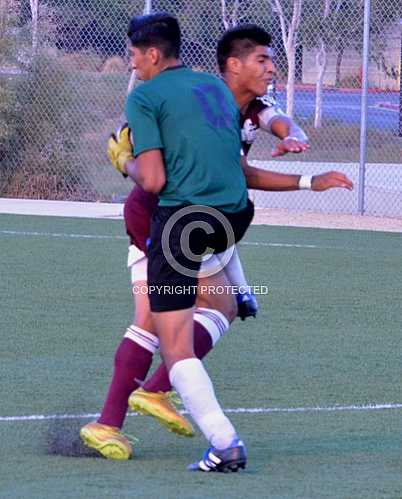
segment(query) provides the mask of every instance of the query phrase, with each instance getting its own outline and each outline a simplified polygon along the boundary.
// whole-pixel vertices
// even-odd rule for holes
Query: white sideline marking
[[[81,234],[67,233],[54,233],[48,232],[26,231],[4,230],[0,230],[0,234],[4,235],[19,236],[29,236],[33,237],[37,236],[42,237],[67,238],[80,239],[96,239],[124,240],[128,240],[128,236],[110,235]],[[247,241],[238,243],[241,245],[250,246],[277,247],[300,248],[320,248],[319,246],[306,244],[278,243],[256,242]]]
[[[258,246],[279,247],[300,248],[324,248],[316,245],[304,244],[283,243],[279,243],[256,242],[243,241],[239,243],[240,245],[251,246]]]
[[[6,235],[29,236],[36,236],[60,238],[90,239],[123,239],[128,240],[128,236],[108,235],[97,235],[85,234],[63,233],[40,232],[32,231],[25,231],[5,230],[1,230],[0,234]]]
[[[40,200],[24,199],[0,198],[0,213],[3,214],[51,216],[61,217],[88,218],[104,219],[119,218],[123,218],[123,209],[124,205],[120,203],[79,202],[69,201],[56,201]]]
[[[238,414],[258,414],[281,413],[296,413],[319,412],[373,411],[390,410],[395,410],[402,409],[402,403],[390,403],[374,404],[363,405],[347,405],[345,406],[339,405],[323,407],[318,406],[314,407],[272,408],[230,408],[224,409],[224,412]],[[71,414],[49,415],[6,416],[0,417],[0,422],[34,421],[53,420],[80,419],[92,419],[100,417],[100,413],[89,413],[85,414]],[[128,413],[128,416],[141,416],[137,413]],[[188,414],[188,411],[179,411],[183,414]]]

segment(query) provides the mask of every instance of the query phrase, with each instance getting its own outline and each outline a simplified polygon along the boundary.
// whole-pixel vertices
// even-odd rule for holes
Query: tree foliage
[[[314,48],[321,38],[328,49],[336,53],[337,57],[337,69],[336,84],[339,85],[340,75],[340,66],[345,49],[353,49],[361,53],[363,48],[364,12],[364,0],[331,0],[329,16],[325,19],[322,13],[322,9],[318,8],[319,3],[315,0],[305,0],[303,15],[300,32],[303,46],[307,48]],[[384,31],[390,26],[398,21],[402,15],[402,4],[397,0],[372,0],[371,5],[370,20],[371,58],[377,62],[384,61],[383,53],[386,46]]]
[[[144,0],[120,0],[116,2],[111,2],[104,0],[47,0],[47,5],[54,9],[57,27],[55,38],[56,47],[66,51],[93,50],[103,55],[124,54],[126,47],[126,29],[131,15],[143,13]]]

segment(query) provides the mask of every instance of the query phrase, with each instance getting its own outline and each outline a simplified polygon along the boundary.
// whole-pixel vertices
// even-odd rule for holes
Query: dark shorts
[[[230,213],[219,211],[221,217],[202,211],[192,211],[192,207],[186,207],[191,211],[179,217],[177,213],[185,207],[157,207],[152,215],[150,243],[148,247],[148,282],[151,310],[155,312],[179,310],[189,308],[195,304],[198,279],[197,275],[201,265],[201,258],[193,259],[189,257],[189,251],[194,255],[202,255],[207,247],[211,248],[214,253],[221,253],[240,240],[244,235],[252,220],[254,212],[254,205],[249,199],[247,206],[244,210],[234,213]],[[227,237],[229,227],[233,232],[233,239]],[[223,215],[225,222],[221,222]],[[176,219],[175,223],[171,222]]]

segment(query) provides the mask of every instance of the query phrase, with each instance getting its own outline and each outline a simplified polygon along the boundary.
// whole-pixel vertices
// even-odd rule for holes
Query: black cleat
[[[250,316],[256,317],[258,310],[258,303],[254,293],[250,293],[246,292],[247,293],[240,293],[236,296],[238,308],[237,316],[241,318],[243,321],[248,317],[252,317]]]
[[[246,467],[247,459],[247,452],[244,444],[240,439],[236,438],[228,448],[221,450],[211,447],[206,451],[202,459],[198,462],[189,465],[187,469],[190,471],[215,472],[236,472],[240,469],[244,469]]]

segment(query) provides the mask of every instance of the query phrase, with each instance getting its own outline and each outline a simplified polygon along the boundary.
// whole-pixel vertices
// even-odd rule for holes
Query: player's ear
[[[157,48],[155,47],[151,47],[149,48],[148,48],[147,52],[150,60],[153,65],[157,65],[160,61],[162,57],[161,51]]]
[[[240,59],[235,57],[229,57],[226,62],[226,71],[233,74],[238,75],[241,71],[241,66],[242,64]]]

